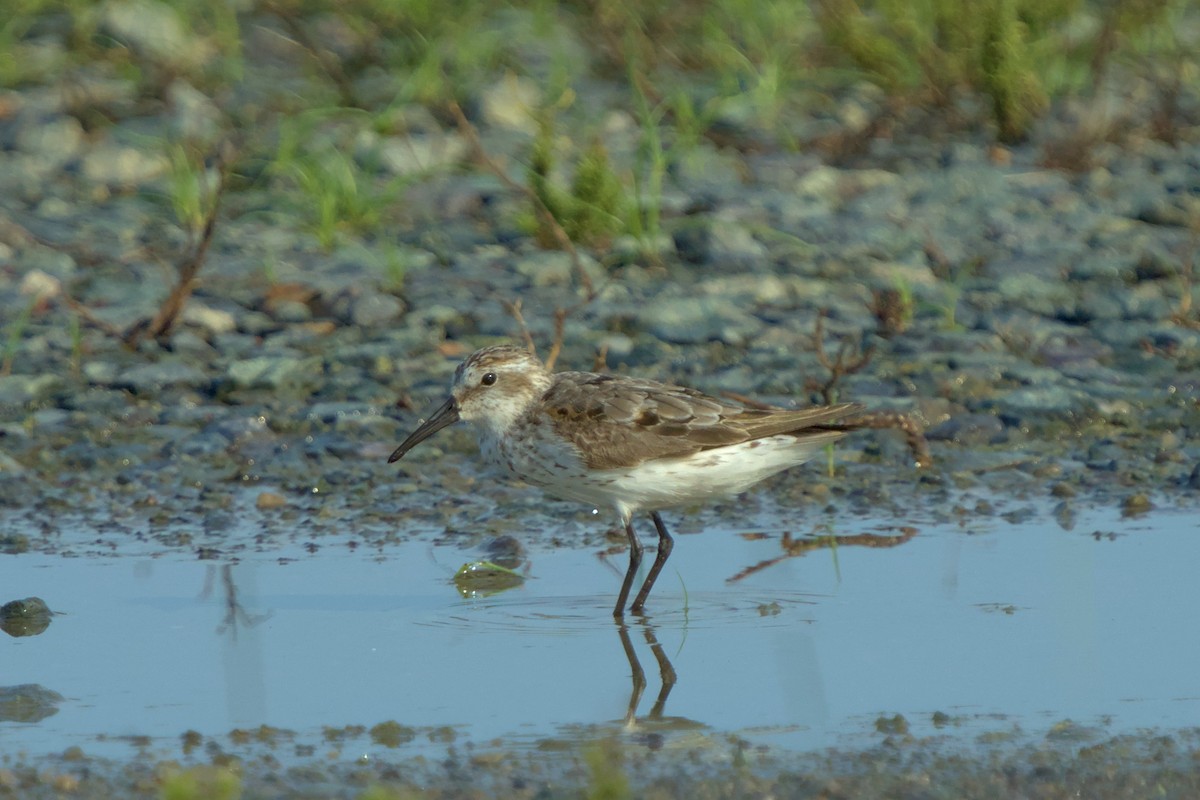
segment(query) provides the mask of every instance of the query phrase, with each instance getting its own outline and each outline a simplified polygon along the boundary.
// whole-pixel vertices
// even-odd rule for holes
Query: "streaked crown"
[[[537,402],[551,385],[551,378],[541,361],[524,349],[509,345],[498,345],[477,350],[456,369],[452,390],[458,409],[460,418],[501,433],[509,428],[530,405]]]

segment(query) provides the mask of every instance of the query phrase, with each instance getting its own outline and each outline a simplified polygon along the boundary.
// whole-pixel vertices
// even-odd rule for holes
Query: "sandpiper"
[[[392,464],[437,431],[463,419],[474,426],[483,458],[557,497],[615,509],[629,538],[630,558],[613,614],[621,618],[644,550],[631,524],[633,514],[649,511],[659,538],[656,557],[629,611],[639,614],[674,544],[659,510],[741,491],[776,473],[808,460],[827,444],[845,434],[835,423],[862,408],[854,402],[798,409],[759,408],[651,380],[585,372],[550,373],[536,356],[517,346],[503,345],[480,348],[456,368],[450,396],[387,459]]]

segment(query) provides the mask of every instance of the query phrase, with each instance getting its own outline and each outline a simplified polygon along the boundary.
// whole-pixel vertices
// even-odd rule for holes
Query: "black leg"
[[[624,614],[624,609],[634,577],[641,563],[643,552],[643,547],[632,527],[631,518],[626,518],[625,527],[630,546],[630,556],[628,569],[625,575],[613,614],[614,618],[622,618]]]
[[[620,639],[631,669],[632,687],[625,722],[628,726],[636,719],[636,710],[646,685],[646,677],[630,638],[628,629],[623,621],[617,622]]]
[[[672,664],[657,639],[651,626],[647,624],[644,628],[644,636],[659,666],[661,682],[661,688],[649,715],[649,719],[661,719],[667,698],[677,680],[677,676]]]
[[[673,540],[657,511],[651,515],[658,533],[659,539],[656,557],[650,570],[630,609],[633,613],[640,613],[643,609],[646,600],[657,578],[673,549]]]

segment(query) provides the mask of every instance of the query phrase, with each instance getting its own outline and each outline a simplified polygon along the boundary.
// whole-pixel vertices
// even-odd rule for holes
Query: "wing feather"
[[[837,438],[822,426],[859,411],[863,407],[852,403],[796,409],[756,409],[731,400],[718,399],[688,388],[646,380],[578,372],[558,373],[538,412],[548,416],[557,433],[573,443],[591,469],[631,467],[652,459],[682,457],[707,449],[783,434]]]

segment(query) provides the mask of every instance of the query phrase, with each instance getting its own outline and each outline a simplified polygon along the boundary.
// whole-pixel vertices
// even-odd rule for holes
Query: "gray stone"
[[[0,451],[0,477],[9,478],[27,473],[27,468],[14,458],[4,452]],[[18,495],[9,495],[14,497]]]
[[[35,428],[45,431],[55,429],[61,430],[67,428],[71,419],[71,413],[63,409],[57,408],[41,409],[33,413],[32,418]]]
[[[745,168],[744,157],[732,149],[722,150],[703,140],[679,153],[678,163],[671,173],[680,185],[692,187],[693,193],[732,197],[739,194]]]
[[[231,333],[237,329],[237,323],[233,315],[227,311],[211,308],[192,299],[185,307],[181,316],[183,322],[201,327],[211,334],[218,334]]]
[[[378,153],[384,167],[395,176],[419,176],[453,167],[464,160],[469,150],[467,142],[458,135],[438,132],[430,134],[421,134],[383,139],[378,144]]]
[[[116,382],[116,378],[121,372],[121,367],[110,361],[85,361],[83,367],[83,376],[94,386],[113,386]]]
[[[1123,290],[1110,286],[1087,285],[1084,289],[1080,297],[1076,299],[1064,301],[1055,314],[1057,319],[1076,325],[1085,325],[1096,320],[1124,318],[1124,310],[1118,293]]]
[[[265,420],[260,416],[248,416],[239,415],[215,419],[204,428],[203,433],[221,437],[227,441],[236,441],[251,437],[269,433],[270,429]]]
[[[276,321],[289,324],[305,323],[312,320],[312,311],[306,303],[297,300],[282,299],[272,302],[270,309],[271,315]]]
[[[1032,417],[1049,417],[1064,418],[1072,414],[1082,414],[1095,410],[1095,401],[1088,394],[1060,386],[1053,385],[1035,388],[1023,388],[1004,393],[985,403],[996,409],[998,413],[1020,419]]]
[[[301,358],[281,356],[262,356],[232,363],[227,370],[228,377],[240,388],[264,389],[297,389],[317,385],[323,380],[324,370],[323,360],[319,357]]]
[[[1165,226],[1186,228],[1191,224],[1196,212],[1196,208],[1188,208],[1186,203],[1181,198],[1155,198],[1146,202],[1134,212],[1134,218],[1142,222],[1158,226]]]
[[[956,415],[935,426],[925,434],[930,441],[949,441],[963,445],[974,446],[991,444],[1003,440],[1005,433],[1004,424],[995,416],[988,414],[969,413]]]
[[[18,149],[38,158],[46,168],[61,166],[79,153],[84,141],[84,132],[81,124],[75,117],[61,116],[31,124],[21,125],[16,136],[16,145]]]
[[[1138,281],[1154,281],[1173,278],[1179,273],[1180,265],[1177,257],[1156,246],[1148,246],[1139,256],[1132,272]]]
[[[113,384],[125,388],[139,394],[153,395],[168,387],[177,388],[201,388],[209,385],[212,381],[204,371],[190,364],[171,361],[147,364],[124,370]]]
[[[394,296],[374,292],[370,292],[354,300],[351,306],[350,317],[353,324],[360,327],[373,327],[386,325],[393,322],[401,317],[405,310],[403,302]]]
[[[461,311],[451,306],[434,303],[414,310],[410,313],[410,317],[424,324],[437,325],[443,325],[458,319],[461,315]]]
[[[534,286],[540,287],[561,286],[570,286],[577,279],[571,257],[567,252],[539,250],[522,256],[516,264],[516,271],[530,279]],[[601,283],[607,276],[602,266],[584,253],[579,254],[581,267],[595,285]]]
[[[701,221],[695,221],[679,226],[673,234],[675,252],[685,261],[698,264],[707,262],[709,258],[711,237],[708,225]]]
[[[697,220],[674,231],[674,246],[681,258],[694,263],[719,265],[724,268],[737,269],[761,265],[768,257],[767,247],[757,240],[745,225],[731,220],[708,219]]]
[[[742,345],[762,329],[764,323],[721,297],[673,299],[645,306],[639,315],[639,321],[644,328],[662,340],[682,344],[694,344],[717,341],[732,345]]]
[[[534,81],[510,73],[482,92],[481,107],[482,116],[489,126],[517,131],[531,135],[537,133],[537,120],[536,116],[541,100],[541,91]]]
[[[198,90],[185,80],[177,79],[167,88],[167,99],[171,107],[171,124],[177,136],[185,141],[207,143],[213,142],[221,136],[223,125],[223,114],[208,96]]]
[[[1004,299],[1013,304],[1047,317],[1053,317],[1065,306],[1072,304],[1071,291],[1061,282],[1052,281],[1028,274],[1012,274],[999,280],[998,288]]]
[[[1153,321],[1168,319],[1174,311],[1171,301],[1165,296],[1163,283],[1145,282],[1129,287],[1123,287],[1119,293],[1126,319]]]
[[[278,330],[279,324],[269,315],[260,311],[246,310],[239,313],[236,319],[238,329],[245,334],[260,336]]]
[[[64,382],[58,375],[44,374],[32,375],[22,374],[0,376],[0,407],[8,406],[17,407],[44,401],[62,389]]]
[[[153,0],[110,0],[104,7],[101,23],[107,33],[153,60],[180,68],[189,69],[202,63],[207,46],[200,37],[191,35],[187,30],[177,11],[166,3]]]
[[[38,684],[22,684],[0,688],[0,721],[8,721],[27,724],[36,723],[57,713],[59,705],[64,702],[63,696]]]
[[[84,177],[90,181],[116,187],[134,187],[157,179],[166,174],[169,168],[169,161],[164,154],[132,147],[127,147],[106,143],[94,148],[83,157],[82,170]]]

